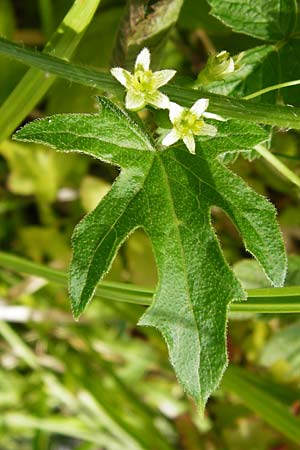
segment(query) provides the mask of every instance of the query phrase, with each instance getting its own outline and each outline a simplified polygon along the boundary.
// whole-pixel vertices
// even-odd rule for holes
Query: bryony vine
[[[286,255],[274,207],[223,164],[222,155],[248,151],[268,141],[270,133],[258,125],[239,120],[225,120],[220,116],[207,112],[209,100],[201,98],[189,109],[171,102],[158,89],[175,75],[175,71],[150,71],[150,52],[144,48],[138,56],[132,74],[121,68],[112,68],[112,73],[127,89],[125,104],[128,109],[139,110],[148,104],[158,108],[168,109],[172,128],[164,131],[162,142],[150,135],[134,112],[130,114],[105,97],[99,97],[99,111],[95,114],[60,114],[29,123],[14,135],[17,140],[46,144],[60,151],[84,153],[119,167],[121,172],[109,191],[96,208],[79,223],[72,236],[73,256],[70,270],[69,289],[74,317],[79,318],[94,294],[97,286],[109,269],[118,250],[126,238],[137,228],[142,227],[151,241],[156,260],[159,281],[151,304],[140,319],[139,324],[158,328],[166,340],[171,361],[177,376],[187,393],[193,397],[202,411],[209,396],[217,387],[227,364],[226,341],[226,326],[228,306],[234,300],[246,300],[246,294],[224,257],[210,219],[212,206],[216,206],[225,211],[240,232],[246,249],[257,258],[274,287],[283,285],[286,269]],[[219,120],[218,129],[214,124],[206,123],[204,119]],[[189,151],[180,143],[182,139]]]

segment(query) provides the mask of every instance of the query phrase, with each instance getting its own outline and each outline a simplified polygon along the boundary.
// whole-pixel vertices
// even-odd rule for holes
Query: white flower
[[[111,69],[111,74],[127,89],[127,93],[125,101],[126,108],[134,111],[142,109],[147,103],[158,108],[167,109],[169,106],[169,98],[157,90],[168,82],[175,74],[176,70],[164,70],[153,72],[149,69],[150,65],[150,53],[148,49],[144,48],[137,57],[133,74],[124,69],[119,67]]]
[[[169,111],[169,116],[174,128],[165,137],[161,143],[165,146],[169,146],[182,139],[189,151],[193,154],[195,154],[195,142],[194,135],[202,135],[215,136],[217,132],[217,128],[214,126],[204,122],[203,117],[222,121],[226,120],[220,116],[209,112],[205,112],[208,107],[209,103],[208,99],[203,98],[198,100],[190,109],[181,107],[180,105],[170,102]]]

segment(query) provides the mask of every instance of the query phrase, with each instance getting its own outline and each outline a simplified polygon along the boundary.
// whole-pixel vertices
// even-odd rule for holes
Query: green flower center
[[[187,109],[185,110],[184,110],[179,119],[174,122],[174,127],[181,136],[185,136],[191,133],[195,135],[199,134],[204,124],[204,123],[203,119],[197,117],[194,113]]]
[[[154,73],[150,70],[136,69],[133,76],[131,81],[132,87],[135,91],[138,91],[144,93],[149,93],[147,94],[153,93],[156,91],[153,74]]]

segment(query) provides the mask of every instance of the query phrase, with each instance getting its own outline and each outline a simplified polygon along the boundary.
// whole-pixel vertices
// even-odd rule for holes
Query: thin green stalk
[[[300,84],[300,80],[292,80],[294,81],[285,82],[267,87],[265,88],[243,97],[244,100],[249,100],[269,92],[283,88],[294,86]]]
[[[38,0],[41,20],[43,32],[44,34],[47,38],[51,36],[51,35],[54,30],[54,20],[53,7],[52,0]]]
[[[249,375],[247,371],[231,364],[227,369],[222,380],[222,385],[224,389],[237,395],[241,400],[244,405],[257,414],[265,421],[292,441],[299,445],[300,442],[300,419],[293,416],[286,405],[283,404],[272,395],[267,389],[263,389]]]
[[[184,106],[190,106],[200,97],[206,97],[210,99],[210,110],[216,113],[229,117],[237,119],[246,120],[252,122],[279,126],[289,128],[300,129],[300,108],[288,106],[272,105],[249,102],[245,100],[227,97],[207,92],[203,92],[196,90],[183,88],[171,84],[162,88],[162,91],[170,97],[172,101],[178,102]],[[54,74],[71,81],[87,86],[113,93],[122,93],[123,89],[109,74],[77,65],[69,63],[60,59],[47,54],[31,50],[22,46],[0,38],[0,54],[4,55],[21,62],[44,71],[49,74]]]
[[[248,302],[235,302],[230,305],[230,312],[237,312],[266,313],[300,313],[300,286],[293,287],[254,289],[247,290],[248,298]],[[153,290],[151,289],[123,283],[111,282],[101,282],[96,291],[96,297],[107,300],[116,301],[148,306],[152,303]],[[0,252],[0,266],[6,269],[39,277],[66,287],[67,285],[67,273],[50,268],[4,252]]]
[[[300,187],[300,178],[295,174],[284,164],[273,154],[265,147],[264,146],[259,144],[260,145],[255,146],[256,151],[267,161],[280,173],[286,178],[298,187]]]
[[[0,142],[9,136],[41,99],[53,83],[56,77],[47,72],[42,72],[37,68],[30,68],[19,83],[6,100],[0,109]],[[81,39],[95,12],[101,0],[87,0],[83,3],[82,0],[75,0],[73,5],[53,35],[44,48],[44,52],[50,54],[55,54],[57,58],[70,58]]]
[[[13,350],[20,358],[24,360],[29,367],[36,370],[40,368],[39,363],[35,355],[27,345],[23,341],[6,322],[0,320],[0,333],[5,340],[6,340]]]

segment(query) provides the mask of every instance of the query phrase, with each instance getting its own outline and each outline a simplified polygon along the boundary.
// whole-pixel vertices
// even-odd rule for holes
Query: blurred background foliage
[[[184,395],[169,364],[165,344],[155,330],[135,327],[143,307],[95,299],[79,322],[75,323],[71,316],[67,290],[33,276],[23,276],[1,268],[0,276],[0,450],[50,449],[54,450],[175,449],[286,450],[300,448],[282,429],[288,428],[283,413],[270,427],[267,406],[273,412],[278,406],[297,422],[300,411],[300,322],[296,315],[267,315],[231,314],[228,343],[231,366],[220,389],[209,402],[204,419],[200,418],[193,403]],[[0,249],[58,269],[67,270],[70,257],[70,239],[73,228],[86,212],[91,211],[108,190],[118,173],[115,169],[84,156],[58,154],[48,148],[17,143],[6,139],[0,143]],[[209,7],[205,0],[165,1],[141,1],[103,0],[71,60],[107,71],[114,60],[129,65],[139,47],[147,44],[154,49],[154,64],[176,68],[185,81],[197,76],[212,51],[225,49],[235,54],[261,43],[252,37],[234,33],[209,14]],[[299,192],[260,158],[250,162],[240,157],[231,165],[257,191],[268,196],[278,209],[278,217],[290,257],[287,285],[300,285],[300,231]],[[41,50],[72,4],[71,0],[0,0],[0,35]],[[147,236],[139,229],[124,243],[106,279],[153,287],[157,277],[152,251]],[[245,252],[237,231],[223,212],[215,208],[212,212],[213,222],[226,256],[246,288],[267,287],[268,282],[258,266]],[[57,79],[42,100],[25,120],[56,113],[96,111],[95,90]],[[296,173],[300,173],[300,141],[298,132],[277,129],[272,142],[272,150]],[[23,65],[0,57],[0,103],[5,100],[27,70]],[[152,25],[137,15],[141,12],[161,16],[170,3],[174,3],[175,15]],[[247,398],[247,394],[255,397],[256,405]]]

